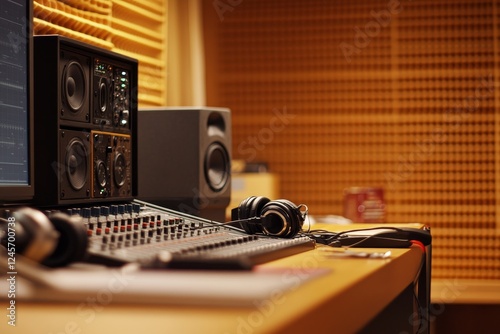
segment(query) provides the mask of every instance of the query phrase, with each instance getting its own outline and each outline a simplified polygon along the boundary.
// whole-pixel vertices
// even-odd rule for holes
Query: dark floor
[[[440,305],[432,305],[431,309],[431,313],[435,314],[435,318],[431,318],[431,334],[458,334],[467,333],[496,334],[500,333],[500,304],[494,305],[488,305],[442,304]]]

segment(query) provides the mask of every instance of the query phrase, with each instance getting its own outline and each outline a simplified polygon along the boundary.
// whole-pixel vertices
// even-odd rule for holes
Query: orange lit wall
[[[500,161],[499,63],[500,1],[405,1],[381,0],[333,1],[263,0],[209,1],[204,3],[208,105],[229,107],[233,113],[233,157],[250,162],[266,161],[272,171],[280,175],[281,196],[297,203],[307,203],[312,215],[343,214],[343,189],[352,186],[378,186],[384,188],[388,222],[418,222],[431,225],[434,238],[433,278],[500,279]]]

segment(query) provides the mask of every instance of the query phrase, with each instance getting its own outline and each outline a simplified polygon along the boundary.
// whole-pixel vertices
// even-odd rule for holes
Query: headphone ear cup
[[[52,253],[43,260],[42,264],[51,267],[56,267],[65,266],[73,262],[76,262],[84,260],[87,254],[88,240],[87,232],[84,226],[79,219],[60,212],[50,214],[49,218],[55,229],[59,233],[59,237],[57,245]]]
[[[278,200],[288,207],[290,211],[289,211],[292,224],[291,229],[291,234],[295,235],[301,231],[304,223],[304,216],[300,209],[300,206],[295,205],[294,203],[290,201],[285,199]]]
[[[241,202],[238,208],[238,220],[246,219],[256,217],[260,217],[262,209],[266,204],[270,202],[269,198],[262,196],[251,196]],[[241,223],[240,227],[244,229],[246,233],[250,234],[263,233],[261,224],[249,224]]]
[[[262,208],[261,216],[267,218],[265,223],[262,228],[264,233],[270,235],[286,238],[292,238],[300,232],[302,228],[304,220],[299,208],[293,203],[287,200],[281,199],[279,200],[271,201]]]
[[[40,262],[50,254],[53,252],[57,245],[59,234],[53,227],[47,216],[38,210],[27,207],[25,207],[13,212],[13,216],[15,219],[16,239],[20,242],[19,253],[31,260],[36,262]]]

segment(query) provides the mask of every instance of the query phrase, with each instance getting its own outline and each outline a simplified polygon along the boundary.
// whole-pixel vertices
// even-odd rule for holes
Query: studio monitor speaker
[[[87,202],[130,200],[137,194],[136,154],[137,140],[137,60],[58,35],[41,35],[34,38],[34,86],[35,108],[34,112],[35,190],[35,204],[46,205],[58,205]]]
[[[176,210],[212,220],[225,221],[225,211],[230,202],[231,184],[231,117],[229,109],[204,107],[200,108],[189,107],[179,108],[163,108],[140,109],[138,113],[138,171],[139,199]]]

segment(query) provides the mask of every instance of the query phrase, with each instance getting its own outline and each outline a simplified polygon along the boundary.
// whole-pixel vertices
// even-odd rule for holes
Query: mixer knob
[[[107,217],[109,214],[109,207],[105,206],[101,206],[103,207],[100,207],[100,215],[103,216]]]
[[[118,213],[118,205],[111,205],[110,208],[110,213],[113,215],[117,215]]]
[[[96,206],[90,209],[90,216],[95,217],[99,217],[100,215],[100,207]]]
[[[84,208],[81,210],[81,214],[83,218],[90,218],[91,216],[91,209],[87,207],[88,208]]]
[[[134,203],[133,205],[132,203],[132,211],[135,213],[140,213],[140,208],[142,207],[138,204]]]

